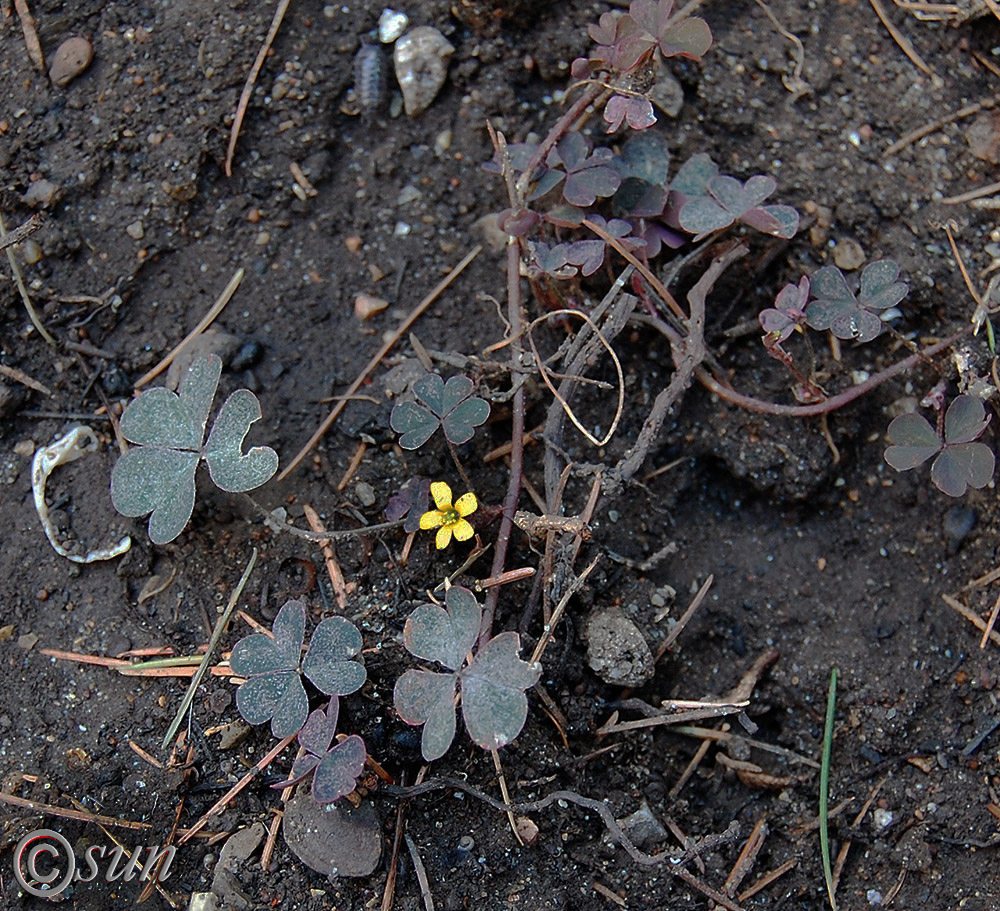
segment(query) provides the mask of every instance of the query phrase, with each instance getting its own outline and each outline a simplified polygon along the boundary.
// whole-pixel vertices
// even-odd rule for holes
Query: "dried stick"
[[[755,824],[723,887],[726,894],[732,897],[735,893],[752,868],[768,834],[768,828],[766,822],[766,816],[762,816]]]
[[[84,810],[71,810],[18,797],[4,792],[0,792],[0,802],[37,813],[59,817],[87,823],[93,823],[136,830],[143,830],[152,828],[151,823],[119,819],[98,814],[94,814]]]
[[[507,491],[502,506],[502,515],[496,541],[490,576],[501,576],[506,569],[506,556],[522,487],[525,420],[525,396],[523,384],[519,384],[512,398],[510,473]],[[509,326],[511,381],[515,381],[521,365],[522,310],[520,280],[520,247],[514,238],[509,238],[506,262],[507,292],[507,321]],[[511,205],[515,211],[521,209],[520,194],[515,187],[505,139],[487,123],[490,135],[500,159]],[[495,586],[487,591],[478,641],[480,647],[491,638],[493,623],[501,589]]]
[[[30,217],[28,221],[6,233],[0,241],[0,250],[21,242],[41,227],[42,223],[41,217],[37,212]]]
[[[425,867],[419,854],[415,843],[409,834],[405,834],[404,839],[414,867],[414,873],[417,879],[421,893],[425,911],[436,911]]]
[[[33,65],[41,71],[45,72],[45,60],[38,36],[34,18],[28,6],[27,0],[14,0],[14,5],[20,20],[24,37],[27,53]]]
[[[315,432],[292,460],[278,476],[276,480],[281,481],[289,476],[325,434],[345,407],[350,397],[356,393],[368,376],[387,354],[423,313],[463,271],[482,250],[482,245],[477,245],[456,265],[408,315],[365,366]]]
[[[596,566],[600,558],[599,554],[574,580],[566,590],[552,614],[550,620],[546,623],[542,634],[532,655],[531,664],[539,662],[554,632],[556,626],[570,600],[583,586],[587,578]]]
[[[336,559],[335,553],[329,539],[325,538],[320,544],[334,593],[339,607],[342,612],[346,610],[347,589],[343,574]],[[326,532],[316,511],[308,504],[303,504],[303,511],[310,525],[314,532],[325,534]]]
[[[687,296],[691,311],[688,323],[688,336],[672,347],[675,370],[667,387],[658,394],[634,444],[608,474],[605,484],[605,496],[612,500],[619,495],[626,484],[641,467],[671,408],[683,395],[706,354],[703,335],[706,299],[715,283],[729,265],[747,252],[746,247],[737,244],[714,260]],[[659,321],[662,327],[667,325]]]
[[[36,329],[49,345],[56,346],[56,340],[45,328],[36,312],[26,287],[16,258],[10,246],[6,245],[5,252],[17,287],[30,320]],[[7,237],[6,228],[2,213],[0,211],[0,245],[4,242]]]
[[[697,857],[738,839],[740,834],[739,824],[734,820],[724,832],[698,839],[691,848],[678,855],[668,850],[649,855],[637,847],[620,827],[610,806],[604,801],[585,797],[573,791],[563,790],[554,791],[539,800],[508,805],[462,780],[454,778],[439,778],[422,784],[406,787],[386,785],[374,793],[403,798],[411,798],[438,790],[460,790],[504,813],[509,809],[520,816],[540,812],[560,800],[572,803],[599,816],[610,835],[636,863],[645,866],[653,866],[666,862],[670,871],[674,874]]]
[[[878,17],[893,39],[908,58],[922,71],[931,77],[933,82],[937,85],[943,85],[943,81],[920,56],[907,37],[899,31],[886,14],[879,0],[868,0]]]
[[[654,663],[658,662],[678,638],[705,598],[714,580],[714,575],[710,573],[683,614],[660,645],[654,657]]]
[[[183,844],[198,833],[210,820],[224,811],[229,802],[243,790],[253,779],[257,775],[293,741],[297,735],[297,733],[283,739],[248,771],[239,782],[228,791],[179,839],[178,844]]]
[[[883,160],[891,157],[903,149],[927,135],[938,131],[941,127],[977,113],[981,110],[994,107],[996,102],[996,98],[990,97],[963,107],[906,134],[889,146],[883,153]]]
[[[224,172],[228,178],[232,176],[232,162],[241,128],[257,77],[261,69],[279,29],[286,11],[291,0],[279,0],[267,34],[249,73],[240,98],[234,118],[224,166]]]
[[[942,594],[942,599],[954,610],[960,614],[966,619],[983,632],[987,632],[987,623],[980,618],[977,614],[953,597],[947,594]],[[1000,635],[994,630],[988,630],[989,639],[995,644],[1000,645]]]
[[[525,399],[524,386],[519,385],[512,399],[512,417],[510,465],[510,474],[507,491],[503,502],[501,522],[496,541],[490,576],[500,576],[506,570],[506,556],[522,486],[523,460],[523,442],[525,426]],[[508,245],[507,258],[508,321],[511,327],[511,364],[516,370],[521,364],[521,347],[519,341],[522,320],[520,290],[520,251],[516,244],[512,243]],[[489,589],[485,600],[479,641],[480,647],[491,638],[494,617],[501,589],[496,587]]]
[[[237,290],[246,272],[241,266],[236,271],[219,297],[203,318],[187,336],[153,368],[140,378],[133,386],[137,390],[157,376],[170,365],[187,345],[207,328],[223,310]]]
[[[984,197],[1000,191],[1000,181],[982,186],[958,195],[942,199],[941,204],[952,205],[959,204]]]

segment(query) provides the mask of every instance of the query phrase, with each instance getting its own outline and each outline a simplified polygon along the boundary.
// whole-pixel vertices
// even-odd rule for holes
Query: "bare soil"
[[[445,89],[420,118],[352,115],[353,56],[383,7],[372,0],[293,0],[251,98],[229,179],[222,168],[237,99],[275,11],[273,2],[31,2],[45,53],[73,34],[93,42],[94,62],[63,89],[33,68],[12,2],[0,3],[0,201],[8,231],[33,214],[21,198],[42,177],[58,187],[35,237],[41,259],[16,251],[43,321],[58,339],[93,347],[51,350],[30,326],[4,261],[0,285],[2,363],[47,386],[50,396],[0,377],[1,528],[0,744],[3,789],[26,798],[151,823],[150,834],[116,830],[126,844],[163,841],[184,798],[181,825],[190,825],[272,745],[266,726],[227,752],[202,731],[237,718],[229,681],[209,677],[194,703],[194,777],[152,766],[130,744],[154,755],[187,681],[133,677],[42,656],[45,647],[103,656],[166,644],[187,655],[203,643],[255,545],[261,556],[240,607],[267,623],[288,596],[304,596],[316,617],[335,608],[317,547],[267,530],[245,501],[202,484],[189,528],[166,548],[149,545],[144,522],[117,517],[107,496],[116,443],[105,419],[89,416],[102,450],[55,471],[48,489],[61,535],[87,550],[133,535],[128,557],[81,567],[58,556],[45,539],[32,501],[31,454],[116,398],[185,336],[240,267],[247,274],[215,328],[260,346],[260,359],[224,372],[222,393],[246,385],[259,395],[264,413],[250,440],[272,444],[286,465],[397,323],[482,236],[476,221],[505,206],[502,185],[480,168],[491,155],[486,119],[517,141],[555,121],[571,60],[589,49],[586,27],[609,5],[591,0],[508,5],[430,0],[407,7],[412,23],[437,26],[455,46]],[[737,894],[788,861],[793,868],[739,905],[764,909],[826,907],[817,836],[818,771],[746,743],[714,745],[678,794],[674,788],[702,741],[661,726],[598,737],[612,710],[640,717],[587,667],[581,627],[592,608],[617,603],[656,650],[669,621],[655,619],[672,586],[674,620],[710,573],[715,579],[704,604],[638,697],[648,703],[726,695],[762,654],[779,654],[751,696],[755,740],[818,762],[830,668],[841,670],[831,778],[834,849],[851,842],[837,891],[841,906],[984,910],[1000,906],[996,874],[998,757],[995,648],[941,600],[995,567],[998,516],[992,486],[955,503],[931,486],[925,470],[897,476],[882,460],[886,424],[905,397],[921,398],[951,366],[947,358],[904,375],[828,418],[835,459],[818,421],[768,417],[724,404],[696,385],[667,423],[642,474],[678,462],[605,506],[577,565],[602,558],[548,649],[543,684],[567,721],[566,742],[534,694],[523,735],[500,753],[513,801],[533,801],[562,788],[606,802],[618,819],[641,808],[695,840],[739,823],[742,834],[687,869],[720,891],[754,822],[765,818],[769,834]],[[950,218],[972,273],[990,265],[992,212],[940,201],[995,178],[995,168],[970,153],[963,118],[884,158],[886,147],[908,132],[995,93],[997,53],[1000,22],[926,23],[883,0],[889,16],[939,78],[933,79],[908,60],[867,2],[772,2],[774,16],[802,41],[806,92],[795,99],[781,80],[793,71],[794,48],[754,2],[703,4],[716,41],[702,64],[671,62],[685,95],[678,117],[657,123],[679,161],[705,150],[731,174],[774,173],[776,199],[812,216],[801,236],[783,247],[757,241],[710,298],[708,337],[738,389],[788,403],[790,379],[751,334],[731,340],[722,333],[769,305],[779,287],[856,243],[868,261],[891,256],[912,288],[899,329],[924,342],[966,325],[973,307],[939,225]],[[438,909],[705,909],[712,902],[664,866],[633,863],[593,812],[560,803],[531,815],[540,831],[534,846],[518,846],[503,813],[451,787],[409,800],[405,819]],[[408,663],[399,632],[415,598],[461,564],[463,548],[436,553],[430,535],[419,535],[404,566],[402,531],[338,545],[337,555],[352,590],[346,612],[364,632],[369,684],[344,704],[345,721],[392,777],[411,783],[420,764],[418,741],[391,709],[393,680]],[[339,528],[379,522],[389,496],[412,474],[458,480],[445,448],[394,449],[383,377],[413,352],[405,338],[300,469],[254,495],[300,519],[306,502]],[[377,790],[368,796],[383,826],[383,860],[370,878],[328,880],[299,863],[279,837],[268,870],[255,853],[240,872],[233,908],[379,908],[385,887],[398,801]],[[472,355],[503,339],[504,256],[485,249],[413,328],[426,349]],[[573,440],[574,460],[610,464],[629,446],[672,366],[664,339],[636,326],[617,343],[629,383],[623,425],[603,453]],[[108,839],[98,827],[3,806],[0,883],[4,907],[43,907],[14,882],[10,848],[26,830],[49,824],[82,848]],[[461,452],[484,505],[501,504],[507,468],[482,457],[510,438],[509,412],[499,403],[490,424]],[[223,832],[274,818],[288,752],[208,827]],[[179,907],[211,886],[220,845],[185,844],[165,885]],[[458,778],[499,797],[492,760],[461,735],[427,778]],[[849,385],[852,370],[873,372],[908,354],[888,337],[862,348],[844,344],[839,366],[820,351],[832,387]],[[139,883],[76,883],[64,903],[80,909],[118,908],[138,897]],[[401,851],[394,909],[425,907],[407,849]],[[531,580],[503,589],[497,627],[519,629]],[[365,323],[353,314],[359,292],[388,299],[389,307]],[[540,382],[529,389],[529,427],[540,421],[551,398]],[[538,566],[538,549],[518,535],[508,566]],[[582,475],[567,488],[566,513],[582,510],[591,480]],[[996,595],[988,586],[959,596],[985,615]],[[528,447],[526,476],[540,486],[542,443]],[[317,194],[298,199],[290,165],[301,166]],[[159,595],[139,600],[152,575],[173,579]],[[348,484],[339,485],[361,441],[368,445]],[[641,564],[672,541],[677,550],[646,570]],[[763,768],[741,776],[719,754]],[[533,647],[541,625],[529,617],[524,648]],[[487,556],[462,581],[488,576]],[[676,833],[646,849],[678,849]],[[579,294],[600,298],[600,281]],[[240,621],[223,645],[246,633]]]

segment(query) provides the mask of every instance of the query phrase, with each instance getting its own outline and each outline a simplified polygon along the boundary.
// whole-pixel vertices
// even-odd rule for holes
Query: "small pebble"
[[[994,164],[1000,163],[1000,114],[993,111],[982,111],[973,121],[966,131],[965,135],[972,154],[981,159]]]
[[[893,821],[893,815],[891,811],[881,808],[876,808],[873,812],[873,821],[876,828],[880,830],[889,826]]]
[[[132,238],[136,240],[141,240],[144,236],[144,226],[141,220],[136,220],[128,225],[126,228],[126,233]]]
[[[849,239],[844,239],[837,243],[833,255],[835,265],[841,269],[850,271],[859,268],[865,261],[864,251],[856,241]]]
[[[116,362],[111,361],[101,373],[101,384],[106,394],[113,398],[127,398],[132,394],[133,384],[125,372]]]
[[[378,32],[380,42],[384,44],[390,44],[397,40],[407,27],[409,19],[405,13],[385,8],[379,18]]]
[[[376,497],[374,489],[370,484],[362,481],[357,483],[355,487],[355,491],[359,502],[362,506],[367,508],[373,506],[376,501]]]
[[[51,181],[44,178],[40,178],[31,182],[22,199],[23,203],[32,208],[49,206],[57,199],[60,192],[60,187]]]
[[[270,242],[271,236],[269,232],[265,231],[260,231],[257,235],[255,241],[256,245],[260,246],[264,246]]]
[[[421,191],[412,185],[407,185],[402,188],[395,203],[400,206],[419,200],[422,196]]]
[[[63,87],[87,69],[93,58],[93,50],[89,41],[81,36],[76,36],[67,39],[58,47],[51,60],[49,75],[54,86]]]
[[[397,79],[401,88],[406,115],[416,117],[428,108],[443,86],[446,78],[449,57],[454,53],[455,48],[437,29],[427,26],[421,26],[410,31],[396,42],[394,49],[394,62]]]
[[[44,253],[40,245],[30,238],[24,241],[22,250],[24,262],[28,265],[33,265],[39,262],[43,258]]]
[[[365,294],[359,294],[355,296],[354,305],[354,315],[360,320],[364,321],[369,319],[376,314],[384,310],[388,307],[388,301],[382,298]]]

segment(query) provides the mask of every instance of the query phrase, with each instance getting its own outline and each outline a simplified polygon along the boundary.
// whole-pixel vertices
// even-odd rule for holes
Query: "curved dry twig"
[[[575,309],[558,309],[535,319],[527,327],[525,333],[534,356],[538,370],[545,384],[576,428],[594,445],[599,447],[607,444],[614,435],[623,412],[625,392],[624,376],[620,361],[609,342],[605,338],[597,326],[587,314]],[[549,372],[545,367],[534,341],[532,331],[535,326],[553,316],[570,314],[581,317],[591,328],[599,342],[611,356],[618,379],[618,400],[615,415],[607,432],[603,438],[599,439],[589,432],[578,419],[569,404],[554,386],[549,378]],[[585,382],[583,377],[563,377],[579,382]]]

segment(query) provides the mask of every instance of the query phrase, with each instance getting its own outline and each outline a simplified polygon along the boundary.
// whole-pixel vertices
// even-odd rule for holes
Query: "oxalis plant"
[[[237,688],[236,705],[243,718],[253,726],[269,722],[273,737],[284,738],[296,735],[306,754],[295,761],[289,779],[275,787],[287,787],[313,775],[311,790],[315,800],[327,804],[353,791],[368,754],[362,737],[350,735],[332,746],[339,716],[339,696],[355,693],[367,680],[367,671],[356,659],[362,649],[362,637],[356,626],[341,616],[326,618],[316,626],[304,657],[302,653],[306,623],[306,605],[293,599],[282,606],[272,623],[272,636],[257,632],[240,640],[232,650],[229,664],[234,674],[247,679]],[[303,676],[320,692],[332,698],[325,708],[309,712],[309,699],[303,681]]]
[[[404,628],[404,645],[415,656],[440,665],[444,670],[409,669],[397,680],[394,690],[394,703],[399,716],[410,725],[423,725],[420,750],[428,762],[442,757],[452,744],[456,731],[456,689],[467,730],[472,740],[483,749],[495,750],[515,740],[528,717],[525,690],[537,684],[542,668],[519,659],[519,635],[513,632],[504,632],[482,643],[473,651],[480,634],[482,611],[474,595],[466,588],[452,586],[446,592],[445,605],[421,604],[409,615]]]
[[[995,459],[993,451],[985,444],[976,440],[985,432],[990,420],[980,399],[962,394],[953,400],[935,429],[922,415],[914,413],[899,414],[889,425],[888,434],[891,444],[884,453],[885,461],[897,471],[905,471],[917,467],[933,457],[930,480],[945,494],[956,497],[963,496],[968,487],[984,488],[993,478]]]
[[[193,360],[177,394],[163,387],[148,388],[127,406],[120,420],[121,433],[133,447],[118,459],[112,471],[111,499],[118,512],[131,518],[150,514],[149,537],[155,544],[165,544],[176,538],[191,519],[195,498],[195,476],[199,462],[204,458],[215,485],[228,492],[242,492],[257,488],[270,479],[278,468],[278,456],[271,447],[259,446],[242,453],[242,443],[251,425],[263,416],[257,397],[247,389],[237,390],[226,399],[205,442],[206,426],[221,375],[222,363],[217,355]]]

